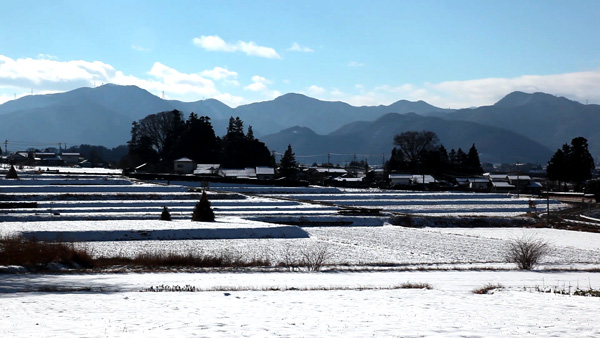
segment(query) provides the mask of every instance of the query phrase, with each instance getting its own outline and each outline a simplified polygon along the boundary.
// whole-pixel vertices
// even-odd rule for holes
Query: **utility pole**
[[[6,139],[4,143],[5,149],[5,153],[8,153],[7,147],[8,145],[8,140]]]

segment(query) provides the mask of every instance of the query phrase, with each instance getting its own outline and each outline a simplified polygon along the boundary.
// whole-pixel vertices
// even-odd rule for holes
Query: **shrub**
[[[434,288],[428,283],[420,282],[416,283],[412,282],[405,282],[400,285],[400,288],[405,289],[425,289],[430,290]]]
[[[207,196],[206,192],[203,192],[200,201],[196,203],[194,210],[193,209],[192,221],[210,222],[215,220],[215,216]]]
[[[172,220],[171,215],[167,207],[165,205],[163,208],[162,214],[161,212],[160,220],[166,221],[170,221]]]
[[[472,293],[477,294],[486,294],[493,293],[493,291],[501,289],[505,288],[504,287],[504,286],[500,284],[494,284],[488,283],[482,287],[472,290]]]
[[[11,166],[5,177],[7,179],[19,179],[17,172],[14,166],[15,165],[11,165]]]
[[[550,252],[550,245],[546,241],[534,236],[522,236],[524,237],[514,239],[509,242],[508,248],[505,257],[506,262],[511,263],[515,263],[519,269],[526,270],[531,270],[538,264],[540,260]]]

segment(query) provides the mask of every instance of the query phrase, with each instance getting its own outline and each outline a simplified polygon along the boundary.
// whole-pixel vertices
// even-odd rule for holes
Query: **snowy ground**
[[[418,272],[357,273],[177,273],[98,275],[4,275],[1,291],[10,293],[0,295],[0,333],[3,337],[64,336],[106,337],[163,336],[250,337],[265,336],[288,337],[508,337],[591,337],[600,335],[600,324],[596,319],[600,298],[561,295],[535,292],[532,288],[553,286],[562,289],[579,287],[600,287],[600,275],[589,273],[492,272],[485,271],[441,272]],[[189,285],[208,291],[155,293],[138,291],[158,285]],[[52,289],[52,287],[91,288],[92,292],[26,292],[38,288]],[[477,295],[470,292],[489,283],[502,285],[507,289],[484,295]],[[405,282],[430,283],[433,289],[385,289]],[[270,288],[288,289],[284,291],[263,291]],[[358,288],[383,288],[359,291]]]
[[[234,272],[82,274],[18,274],[0,273],[0,337],[47,337],[84,336],[89,337],[242,336],[363,337],[367,336],[456,337],[600,336],[597,314],[600,298],[537,293],[535,287],[565,290],[600,288],[600,273],[587,271],[600,268],[600,234],[544,229],[486,228],[407,228],[385,224],[391,214],[495,216],[511,217],[529,212],[529,199],[497,194],[395,192],[311,187],[297,188],[226,185],[210,185],[217,222],[205,223],[187,220],[200,194],[182,185],[159,185],[128,181],[111,175],[96,176],[90,171],[87,176],[46,173],[42,175],[22,173],[20,181],[0,180],[0,197],[7,202],[37,202],[37,208],[13,208],[0,211],[0,235],[20,234],[41,239],[61,239],[87,248],[96,256],[133,256],[140,252],[225,253],[251,258],[266,258],[275,263],[302,251],[325,247],[329,255],[325,272]],[[530,234],[549,241],[553,250],[536,273],[507,270],[513,266],[504,262],[504,252],[510,239]],[[339,210],[349,207],[377,208],[390,215],[376,217],[339,215]],[[193,286],[198,292],[139,292],[158,285]],[[489,295],[475,295],[470,291],[490,283],[501,284],[506,288]],[[434,290],[395,289],[403,282],[429,283]],[[301,227],[263,222],[302,220],[311,221],[313,226]],[[157,221],[163,206],[168,206],[176,221]],[[550,209],[565,207],[558,202],[551,202]],[[534,199],[539,208],[546,202]],[[547,269],[564,269],[556,273]]]

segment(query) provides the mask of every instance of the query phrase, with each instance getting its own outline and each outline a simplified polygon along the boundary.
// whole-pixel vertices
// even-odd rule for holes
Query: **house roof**
[[[496,188],[515,188],[515,186],[511,184],[507,183],[509,182],[505,182],[499,181],[501,182],[492,182],[492,186]]]
[[[426,183],[435,183],[436,181],[434,177],[430,175],[413,175],[412,179],[414,183],[419,184]]]
[[[270,167],[262,166],[258,166],[260,167],[256,167],[256,174],[259,175],[274,175],[275,173],[275,172],[274,168]]]
[[[184,158],[176,159],[175,162],[194,162],[194,161],[186,157],[182,157]]]
[[[469,178],[467,179],[469,183],[489,183],[489,179],[485,178]]]
[[[197,164],[196,168],[193,173],[197,175],[210,175],[214,174],[219,170],[220,166],[219,164]]]
[[[389,178],[392,179],[412,179],[413,177],[413,175],[411,174],[389,174]]]
[[[62,153],[61,156],[80,156],[80,153]]]
[[[531,177],[527,175],[509,175],[508,178],[510,180],[520,180],[524,181],[531,180]]]

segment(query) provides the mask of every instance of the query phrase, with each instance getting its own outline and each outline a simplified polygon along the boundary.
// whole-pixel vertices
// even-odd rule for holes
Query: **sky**
[[[254,102],[270,100],[287,93],[294,92],[329,101],[344,101],[356,106],[389,104],[402,99],[413,101],[422,100],[442,108],[461,108],[493,104],[511,91],[544,92],[587,103],[600,103],[600,0],[559,1],[462,1],[353,1],[291,1],[138,1],[134,0],[106,1],[22,1],[2,2],[0,16],[0,104],[26,95],[61,92],[108,83],[139,86],[158,96],[187,102],[215,98],[232,107]]]

